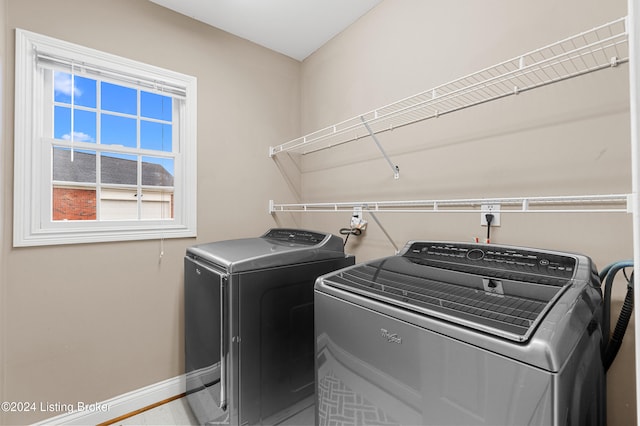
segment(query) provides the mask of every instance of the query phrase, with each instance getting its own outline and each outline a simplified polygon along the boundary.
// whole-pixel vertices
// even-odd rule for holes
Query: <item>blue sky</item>
[[[69,73],[54,72],[54,99],[57,104],[54,110],[54,138],[66,140],[73,140],[79,142],[96,143],[100,142],[101,146],[110,145],[137,148],[138,106],[138,96],[136,89],[74,75],[73,82]],[[152,120],[172,121],[172,97],[144,91],[140,91],[140,148],[165,152],[172,152],[172,135],[171,124],[157,122]],[[145,156],[143,160],[163,165],[168,172],[174,175],[174,165],[172,159]],[[71,104],[72,94],[74,103],[73,134],[71,127]],[[114,157],[126,157],[115,153],[102,153]],[[96,134],[100,128],[100,135]]]

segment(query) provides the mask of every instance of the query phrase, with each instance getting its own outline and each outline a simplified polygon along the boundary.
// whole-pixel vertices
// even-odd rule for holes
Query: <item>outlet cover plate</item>
[[[486,214],[490,213],[494,215],[491,225],[492,227],[496,226],[500,226],[500,204],[481,204],[481,226],[487,226]]]

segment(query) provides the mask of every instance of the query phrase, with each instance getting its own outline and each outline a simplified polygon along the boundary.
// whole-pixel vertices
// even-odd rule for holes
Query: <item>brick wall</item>
[[[96,190],[66,188],[53,188],[53,220],[96,220]]]

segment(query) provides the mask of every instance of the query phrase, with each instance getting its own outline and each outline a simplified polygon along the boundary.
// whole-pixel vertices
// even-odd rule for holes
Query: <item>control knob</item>
[[[468,252],[467,253],[467,258],[471,260],[480,260],[484,258],[485,254],[481,249],[473,249]]]

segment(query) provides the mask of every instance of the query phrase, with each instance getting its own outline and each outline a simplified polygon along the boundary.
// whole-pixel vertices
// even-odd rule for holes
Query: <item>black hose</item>
[[[606,372],[608,370],[616,356],[620,347],[630,319],[633,308],[633,274],[627,280],[627,292],[613,335],[610,339],[611,290],[615,276],[620,271],[627,267],[633,267],[633,261],[622,261],[610,265],[603,269],[599,275],[601,280],[605,283],[603,310],[603,347],[602,349],[603,363]]]
[[[615,329],[611,337],[607,346],[603,361],[605,370],[607,371],[617,355],[633,311],[633,306],[634,290],[632,285],[629,285],[628,288]]]
[[[358,228],[341,228],[340,230],[340,234],[342,235],[346,235],[343,246],[346,246],[348,240],[350,235],[353,235],[358,236],[362,234],[362,230]]]

